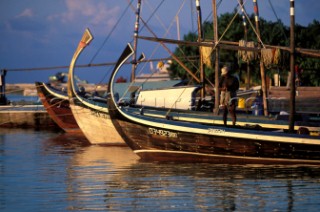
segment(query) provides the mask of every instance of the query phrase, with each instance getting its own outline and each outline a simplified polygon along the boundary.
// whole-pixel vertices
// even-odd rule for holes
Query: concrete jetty
[[[59,128],[52,120],[42,105],[26,105],[22,106],[16,105],[17,106],[11,105],[8,105],[4,106],[0,106],[0,127],[5,128],[10,128],[14,127],[19,128],[27,128],[42,129],[59,130]]]
[[[0,106],[0,127],[11,127],[24,128],[47,129],[60,129],[53,121],[50,117],[43,105],[37,103],[33,104],[33,102],[13,102],[9,101],[10,106],[5,104]],[[23,83],[19,84],[5,84],[5,92],[6,94],[26,96],[38,96],[36,88],[34,83]],[[104,92],[108,89],[106,85],[80,84],[87,92],[94,91]],[[67,85],[62,83],[58,85],[63,87]],[[25,105],[28,104],[30,103],[30,105]]]

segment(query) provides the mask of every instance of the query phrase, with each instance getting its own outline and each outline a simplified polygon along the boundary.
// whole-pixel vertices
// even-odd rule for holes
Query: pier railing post
[[[7,101],[5,89],[6,84],[5,82],[5,78],[7,70],[3,69],[2,71],[1,69],[0,82],[0,105],[6,105],[7,103]]]

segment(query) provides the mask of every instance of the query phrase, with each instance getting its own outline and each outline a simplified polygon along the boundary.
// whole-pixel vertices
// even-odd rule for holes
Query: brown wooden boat
[[[225,163],[248,164],[307,164],[320,165],[320,138],[316,136],[305,135],[275,131],[264,130],[264,128],[255,129],[238,126],[234,127],[225,127],[207,123],[198,123],[190,121],[183,121],[168,119],[146,116],[143,113],[143,108],[128,106],[119,106],[114,96],[117,91],[115,89],[115,79],[122,65],[134,52],[131,46],[128,45],[119,59],[110,80],[109,114],[115,127],[128,145],[138,156],[144,160],[165,161],[200,162]]]
[[[62,92],[61,90],[56,89],[50,85],[42,82],[35,82],[35,83],[39,98],[46,109],[48,113],[51,118],[60,128],[66,132],[71,133],[82,133],[82,132],[73,116],[72,112],[69,106],[69,100],[66,92]]]

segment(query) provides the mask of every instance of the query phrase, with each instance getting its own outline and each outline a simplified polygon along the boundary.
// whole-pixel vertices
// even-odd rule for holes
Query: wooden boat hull
[[[69,106],[69,102],[68,97],[66,94],[64,98],[60,96],[57,93],[44,83],[39,82],[35,82],[36,87],[37,89],[38,95],[47,112],[51,118],[60,128],[66,132],[71,133],[82,133],[76,121],[73,116],[72,112]]]
[[[90,97],[86,96],[84,92],[80,94],[75,84],[74,79],[74,67],[77,60],[79,56],[85,47],[92,41],[93,37],[89,29],[86,29],[78,46],[74,54],[70,64],[68,76],[68,81],[67,85],[68,91],[68,95],[71,109],[75,119],[80,128],[88,140],[92,144],[119,145],[125,145],[124,141],[115,129],[110,119],[108,107],[106,103],[105,99],[94,100],[94,97]]]
[[[240,164],[316,164],[320,165],[320,139],[318,143],[308,144],[290,142],[290,138],[280,142],[260,139],[256,134],[248,134],[248,138],[245,138],[245,135],[235,137],[231,136],[238,132],[230,128],[230,133],[227,128],[209,128],[205,129],[219,135],[200,134],[191,132],[185,132],[138,124],[127,119],[118,114],[111,115],[117,129],[122,135],[127,143],[140,158],[144,160],[163,161],[196,162],[231,163]],[[273,138],[264,133],[265,137]]]
[[[93,108],[86,107],[85,105],[80,105],[76,103],[72,103],[70,106],[75,119],[83,133],[91,144],[103,144],[108,145],[127,146],[123,140],[114,127],[111,121],[109,114],[106,112],[97,110]]]
[[[149,117],[145,116],[142,111],[129,107],[121,107],[117,105],[113,94],[114,92],[113,84],[119,67],[115,67],[109,84],[111,96],[108,100],[109,110],[109,114],[116,129],[122,136],[130,148],[143,160],[190,162],[234,163],[237,164],[307,164],[320,165],[320,138],[304,135],[274,132],[270,132],[256,129],[246,129],[242,127],[227,127],[217,126],[210,124],[203,124],[192,122],[184,122],[168,119]],[[124,60],[131,55],[128,46],[121,56],[119,60]],[[118,62],[119,66],[124,62]]]

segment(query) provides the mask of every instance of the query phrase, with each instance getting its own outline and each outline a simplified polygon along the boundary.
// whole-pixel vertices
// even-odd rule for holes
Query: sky
[[[132,42],[134,29],[136,0],[0,0],[0,70],[7,68],[6,83],[32,83],[36,81],[42,81],[47,82],[50,76],[58,72],[67,72],[68,68],[49,70],[28,71],[24,69],[35,68],[68,66],[85,29],[89,28],[94,37],[92,43],[86,48],[77,62],[78,65],[115,62],[128,42]],[[196,30],[196,15],[194,5],[195,0],[142,0],[142,6],[141,15],[156,36],[176,39],[178,36],[177,32],[179,27],[181,37],[188,32]],[[266,20],[275,21],[279,18],[285,25],[289,25],[290,21],[289,10],[290,0],[258,0],[260,16]],[[320,0],[295,0],[296,23],[306,26],[314,20],[320,21]],[[110,67],[104,67],[78,68],[75,73],[82,79],[92,83],[99,83],[110,75]],[[138,52],[144,52],[148,58],[168,57],[168,53],[154,43],[147,41],[138,41]],[[232,12],[237,4],[237,0],[222,0],[218,8],[218,15],[227,12]],[[210,15],[212,8],[212,0],[200,0],[203,20],[209,17],[209,21],[213,21]],[[244,0],[246,10],[250,15],[253,11],[253,5],[251,0]],[[151,36],[150,32],[140,23],[141,30],[140,35]],[[14,69],[21,69],[21,71],[10,71]],[[130,1],[133,5],[133,9],[129,5]],[[176,46],[169,46],[171,50]],[[150,17],[152,12],[154,16]]]

